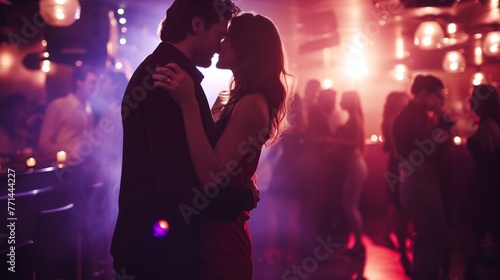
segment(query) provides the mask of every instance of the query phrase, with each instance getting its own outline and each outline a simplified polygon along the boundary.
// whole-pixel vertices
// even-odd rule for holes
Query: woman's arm
[[[269,119],[268,106],[264,96],[261,94],[252,94],[242,98],[235,106],[227,127],[217,143],[215,149],[212,148],[207,138],[202,125],[200,113],[197,106],[189,105],[181,106],[183,114],[188,144],[192,159],[198,176],[203,186],[206,186],[213,182],[219,184],[218,180],[221,174],[225,176],[234,175],[241,171],[238,163],[250,149],[259,149],[265,140],[256,138],[264,131],[269,128]]]
[[[188,145],[192,161],[199,179],[203,186],[208,186],[212,183],[219,184],[220,175],[236,175],[240,170],[238,164],[245,154],[252,149],[259,149],[266,139],[258,139],[258,135],[267,135],[261,132],[268,132],[270,119],[268,105],[264,96],[258,93],[250,94],[240,99],[235,106],[228,124],[218,141],[215,148],[212,147],[204,131],[198,104],[194,95],[194,88],[192,80],[185,72],[176,65],[169,64],[165,69],[161,67],[156,70],[162,73],[153,75],[156,85],[164,88],[179,105],[182,110]]]

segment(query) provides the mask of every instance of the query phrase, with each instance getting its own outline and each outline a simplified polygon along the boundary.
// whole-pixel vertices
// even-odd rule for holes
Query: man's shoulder
[[[66,94],[68,95],[61,96],[57,98],[48,103],[46,110],[53,109],[58,109],[65,108],[71,103],[70,100],[70,94]]]
[[[175,58],[171,54],[167,53],[160,54],[155,52],[147,56],[135,70],[130,79],[129,85],[146,85],[146,83],[151,84],[152,75],[155,73],[155,69],[157,66],[164,65],[171,62],[176,62]]]
[[[402,128],[410,126],[413,122],[415,118],[410,111],[408,107],[405,107],[401,112],[401,113],[394,118],[393,127],[392,125],[393,129],[396,128]]]
[[[414,118],[414,114],[409,106],[404,107],[402,110],[394,119],[395,122],[398,121],[410,119],[412,119]]]

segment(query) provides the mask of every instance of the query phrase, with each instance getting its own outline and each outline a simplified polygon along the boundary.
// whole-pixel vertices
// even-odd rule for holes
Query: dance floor
[[[263,203],[253,211],[253,217],[249,220],[250,231],[252,232],[254,260],[254,280],[339,280],[364,279],[356,277],[362,276],[370,280],[405,280],[410,279],[405,273],[400,261],[399,253],[382,245],[382,241],[386,222],[383,217],[365,217],[365,233],[362,238],[366,248],[365,256],[354,257],[346,256],[342,247],[332,252],[324,262],[314,260],[313,253],[304,255],[294,260],[288,259],[281,249],[270,252],[266,246],[267,235],[266,231],[265,214],[267,206]],[[446,280],[464,280],[464,269],[459,241],[453,231],[450,232],[451,250],[451,260],[450,277]],[[500,275],[496,276],[494,266],[483,265],[478,267],[478,272],[482,280],[500,280]]]

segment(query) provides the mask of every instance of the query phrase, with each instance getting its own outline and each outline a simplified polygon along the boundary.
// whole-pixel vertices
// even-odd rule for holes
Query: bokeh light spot
[[[155,237],[159,238],[163,238],[167,236],[169,232],[169,225],[167,221],[165,220],[160,220],[156,222],[155,222],[153,226],[153,233]]]

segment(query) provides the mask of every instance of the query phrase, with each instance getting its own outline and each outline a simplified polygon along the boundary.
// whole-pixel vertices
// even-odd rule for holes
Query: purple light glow
[[[156,222],[155,222],[153,226],[153,232],[155,237],[159,238],[163,238],[167,236],[169,231],[169,225],[167,221],[165,220],[160,220]]]

